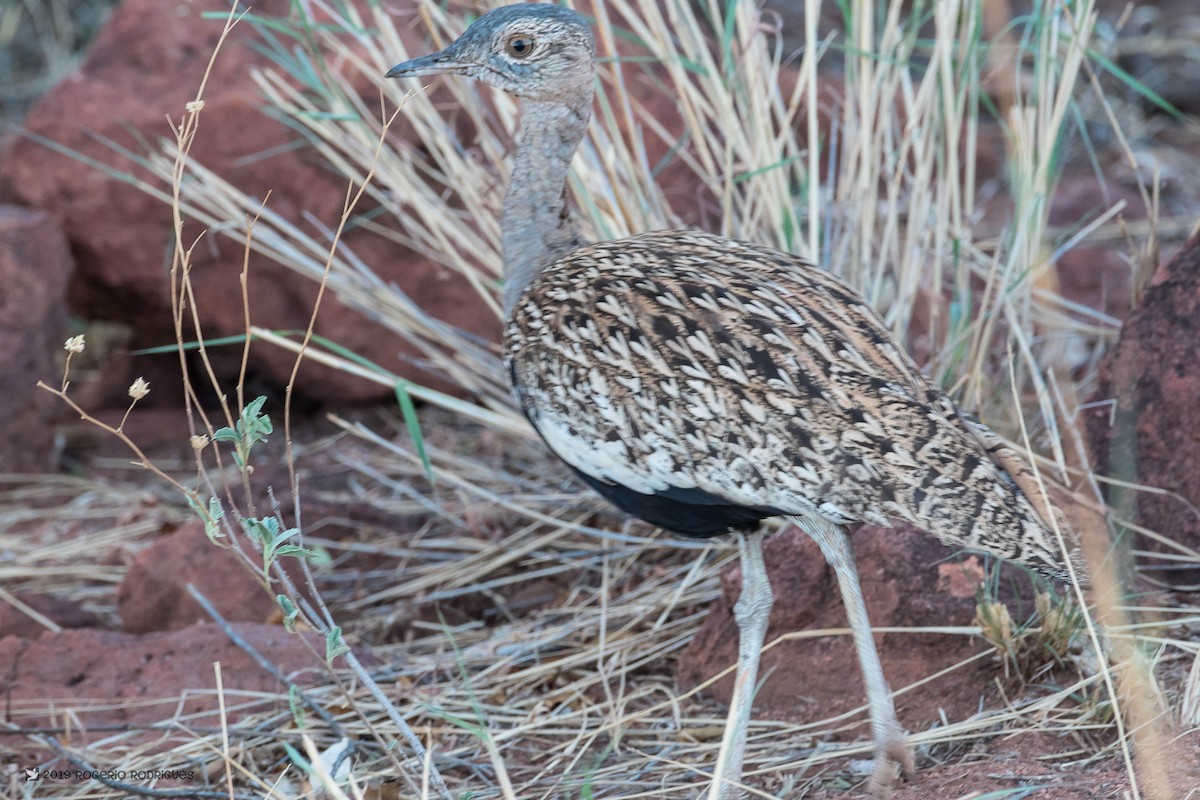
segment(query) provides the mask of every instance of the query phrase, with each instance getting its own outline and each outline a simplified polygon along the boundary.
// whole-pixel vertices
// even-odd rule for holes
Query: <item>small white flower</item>
[[[186,103],[185,108],[188,113],[196,113],[202,110],[205,104],[204,100],[194,100]]]
[[[130,385],[128,392],[129,396],[135,401],[144,398],[150,391],[148,382],[144,378],[140,377]]]
[[[64,350],[72,354],[82,353],[85,348],[85,336],[81,334],[68,338],[64,344]]]
[[[209,439],[207,435],[194,435],[190,437],[190,442],[193,449],[198,453],[206,448],[209,443]]]

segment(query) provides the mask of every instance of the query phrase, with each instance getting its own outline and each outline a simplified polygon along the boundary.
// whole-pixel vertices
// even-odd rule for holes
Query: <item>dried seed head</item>
[[[998,602],[992,602],[984,601],[977,604],[974,623],[980,627],[982,635],[1000,652],[1002,656],[1011,650],[1014,641],[1013,632],[1013,620],[1005,604]]]
[[[73,336],[66,340],[64,344],[64,348],[68,353],[75,354],[82,353],[85,348],[85,336],[81,334]]]
[[[136,401],[145,397],[150,391],[148,382],[144,378],[140,377],[133,382],[129,388],[128,393],[131,398]]]

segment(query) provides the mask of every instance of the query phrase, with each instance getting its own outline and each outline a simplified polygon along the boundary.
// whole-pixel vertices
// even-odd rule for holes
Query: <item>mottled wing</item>
[[[831,275],[779,251],[705,234],[671,231],[587,246],[546,269],[517,304],[506,337],[508,364],[522,408],[552,450],[613,502],[666,528],[702,535],[775,514],[823,517],[840,524],[863,520],[886,526],[892,517],[910,521],[944,540],[1053,572],[1062,569],[1057,547],[1038,514],[943,394],[925,381],[863,300]]]

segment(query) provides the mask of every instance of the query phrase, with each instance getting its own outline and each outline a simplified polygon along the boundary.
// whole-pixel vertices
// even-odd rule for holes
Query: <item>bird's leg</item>
[[[834,568],[852,632],[867,692],[872,736],[874,744],[874,768],[868,787],[872,794],[883,798],[889,794],[901,769],[906,775],[914,771],[913,756],[896,716],[891,692],[885,679],[871,629],[848,533],[843,527],[821,520],[805,519],[804,526],[807,533],[816,541],[829,564]]]
[[[710,790],[707,800],[728,800],[739,795],[737,788],[740,784],[752,701],[756,686],[760,656],[774,599],[768,578],[762,551],[762,530],[749,533],[737,532],[742,573],[742,590],[734,609],[734,616],[739,629],[739,654],[734,690]]]

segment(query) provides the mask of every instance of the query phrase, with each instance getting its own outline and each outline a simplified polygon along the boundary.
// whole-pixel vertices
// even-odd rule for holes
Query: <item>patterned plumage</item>
[[[505,334],[506,363],[521,406],[550,448],[601,494],[627,511],[680,534],[705,536],[755,524],[765,517],[819,515],[835,523],[908,521],[946,542],[1028,565],[1055,579],[1064,575],[1058,541],[1029,500],[988,451],[1008,452],[996,437],[984,444],[981,425],[965,418],[893,342],[879,318],[854,291],[829,274],[778,250],[703,233],[666,231],[585,246],[549,266],[518,301]]]
[[[552,4],[523,4],[485,13],[445,50],[395,66],[389,77],[465,74],[522,97],[523,110],[502,226],[506,365],[519,405],[550,448],[598,492],[629,513],[688,536],[734,532],[742,559],[743,589],[733,612],[740,632],[737,679],[726,728],[713,772],[708,800],[728,800],[738,791],[758,664],[773,598],[762,554],[760,520],[785,515],[811,535],[836,573],[866,685],[875,759],[870,789],[887,795],[900,771],[912,772],[913,761],[879,662],[845,525],[861,520],[887,526],[893,518],[911,522],[950,544],[987,552],[1062,579],[1067,573],[1058,540],[1028,468],[990,429],[958,411],[948,397],[923,377],[859,295],[828,273],[781,251],[703,233],[669,231],[586,245],[567,204],[566,177],[590,116],[595,76],[595,44],[585,20],[572,10]]]

